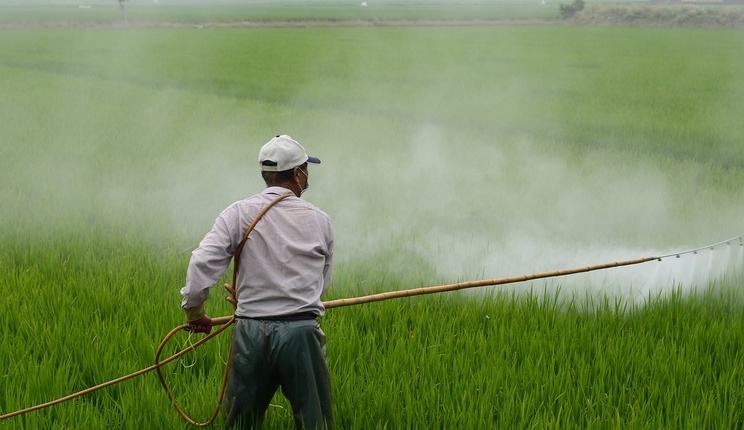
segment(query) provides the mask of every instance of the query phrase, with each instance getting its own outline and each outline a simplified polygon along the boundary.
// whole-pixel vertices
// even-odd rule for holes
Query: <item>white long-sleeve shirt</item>
[[[249,236],[241,253],[236,289],[237,306],[236,316],[254,318],[279,316],[310,312],[322,317],[325,311],[320,298],[330,286],[334,241],[330,219],[328,215],[310,203],[292,195],[279,202],[265,213]],[[263,208],[279,195],[292,192],[282,187],[269,187],[261,193],[234,203],[224,210],[216,219],[213,227],[193,252],[187,271],[186,284],[180,291],[183,298],[181,305],[184,309],[197,308],[207,300],[210,288],[216,284],[227,268],[247,228]]]

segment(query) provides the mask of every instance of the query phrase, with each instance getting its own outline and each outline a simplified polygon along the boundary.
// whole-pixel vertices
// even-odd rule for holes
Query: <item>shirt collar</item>
[[[294,195],[294,192],[287,188],[279,186],[273,186],[266,188],[263,193],[266,194],[278,195],[290,193]]]

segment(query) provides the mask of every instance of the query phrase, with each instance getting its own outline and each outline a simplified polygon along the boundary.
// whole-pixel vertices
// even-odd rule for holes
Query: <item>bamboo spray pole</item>
[[[655,260],[659,260],[663,257],[646,257],[637,259],[594,265],[565,270],[560,270],[502,278],[465,282],[393,291],[356,297],[332,300],[323,303],[326,309],[350,306],[406,297],[455,291],[465,289],[508,284],[569,275],[639,264]],[[211,319],[213,325],[221,325],[229,322],[234,316],[224,316]]]
[[[351,298],[339,299],[323,302],[326,309],[356,305],[406,297],[455,291],[465,289],[489,286],[494,286],[564,276],[644,263],[655,260],[660,261],[667,258],[674,257],[678,258],[682,255],[689,254],[695,254],[703,250],[712,250],[722,245],[730,245],[737,242],[739,246],[744,246],[744,240],[741,235],[726,240],[697,248],[655,257],[648,257],[587,266],[563,270],[559,270],[509,277],[465,282],[395,291],[374,294]],[[221,325],[229,322],[232,316],[225,316],[212,319],[212,325]]]

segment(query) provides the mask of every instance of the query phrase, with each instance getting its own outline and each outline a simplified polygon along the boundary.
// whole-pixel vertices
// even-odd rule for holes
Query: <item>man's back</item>
[[[247,317],[279,316],[310,312],[320,316],[325,312],[320,297],[330,286],[333,246],[333,237],[330,220],[325,213],[309,203],[296,197],[289,197],[278,203],[266,212],[250,234],[242,251],[236,289],[238,304],[236,315]],[[282,188],[269,188],[262,193],[237,203],[223,213],[237,222],[242,233],[264,206],[282,193]]]

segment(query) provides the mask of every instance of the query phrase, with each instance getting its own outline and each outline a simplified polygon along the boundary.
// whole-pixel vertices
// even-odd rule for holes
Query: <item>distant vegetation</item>
[[[744,6],[698,5],[693,4],[663,5],[621,5],[603,4],[586,8],[582,11],[573,15],[572,23],[584,25],[622,25],[645,26],[688,27],[744,27]]]
[[[574,2],[570,4],[560,4],[559,10],[560,10],[561,17],[565,19],[574,16],[578,12],[585,8],[585,4],[584,0],[574,0]]]
[[[0,1],[0,27],[39,26],[91,26],[112,25],[140,27],[192,25],[204,27],[213,26],[284,25],[292,24],[361,26],[366,25],[453,25],[538,24],[552,23],[586,25],[679,26],[696,27],[744,27],[744,6],[711,2],[695,4],[686,2],[665,3],[637,1],[625,2],[575,0],[570,3],[560,3],[556,0],[516,1],[478,1],[463,3],[443,1],[424,1],[345,2],[337,1],[311,2],[289,1],[265,3],[261,2],[226,2],[166,1],[111,0],[39,2],[21,2],[10,0]]]

